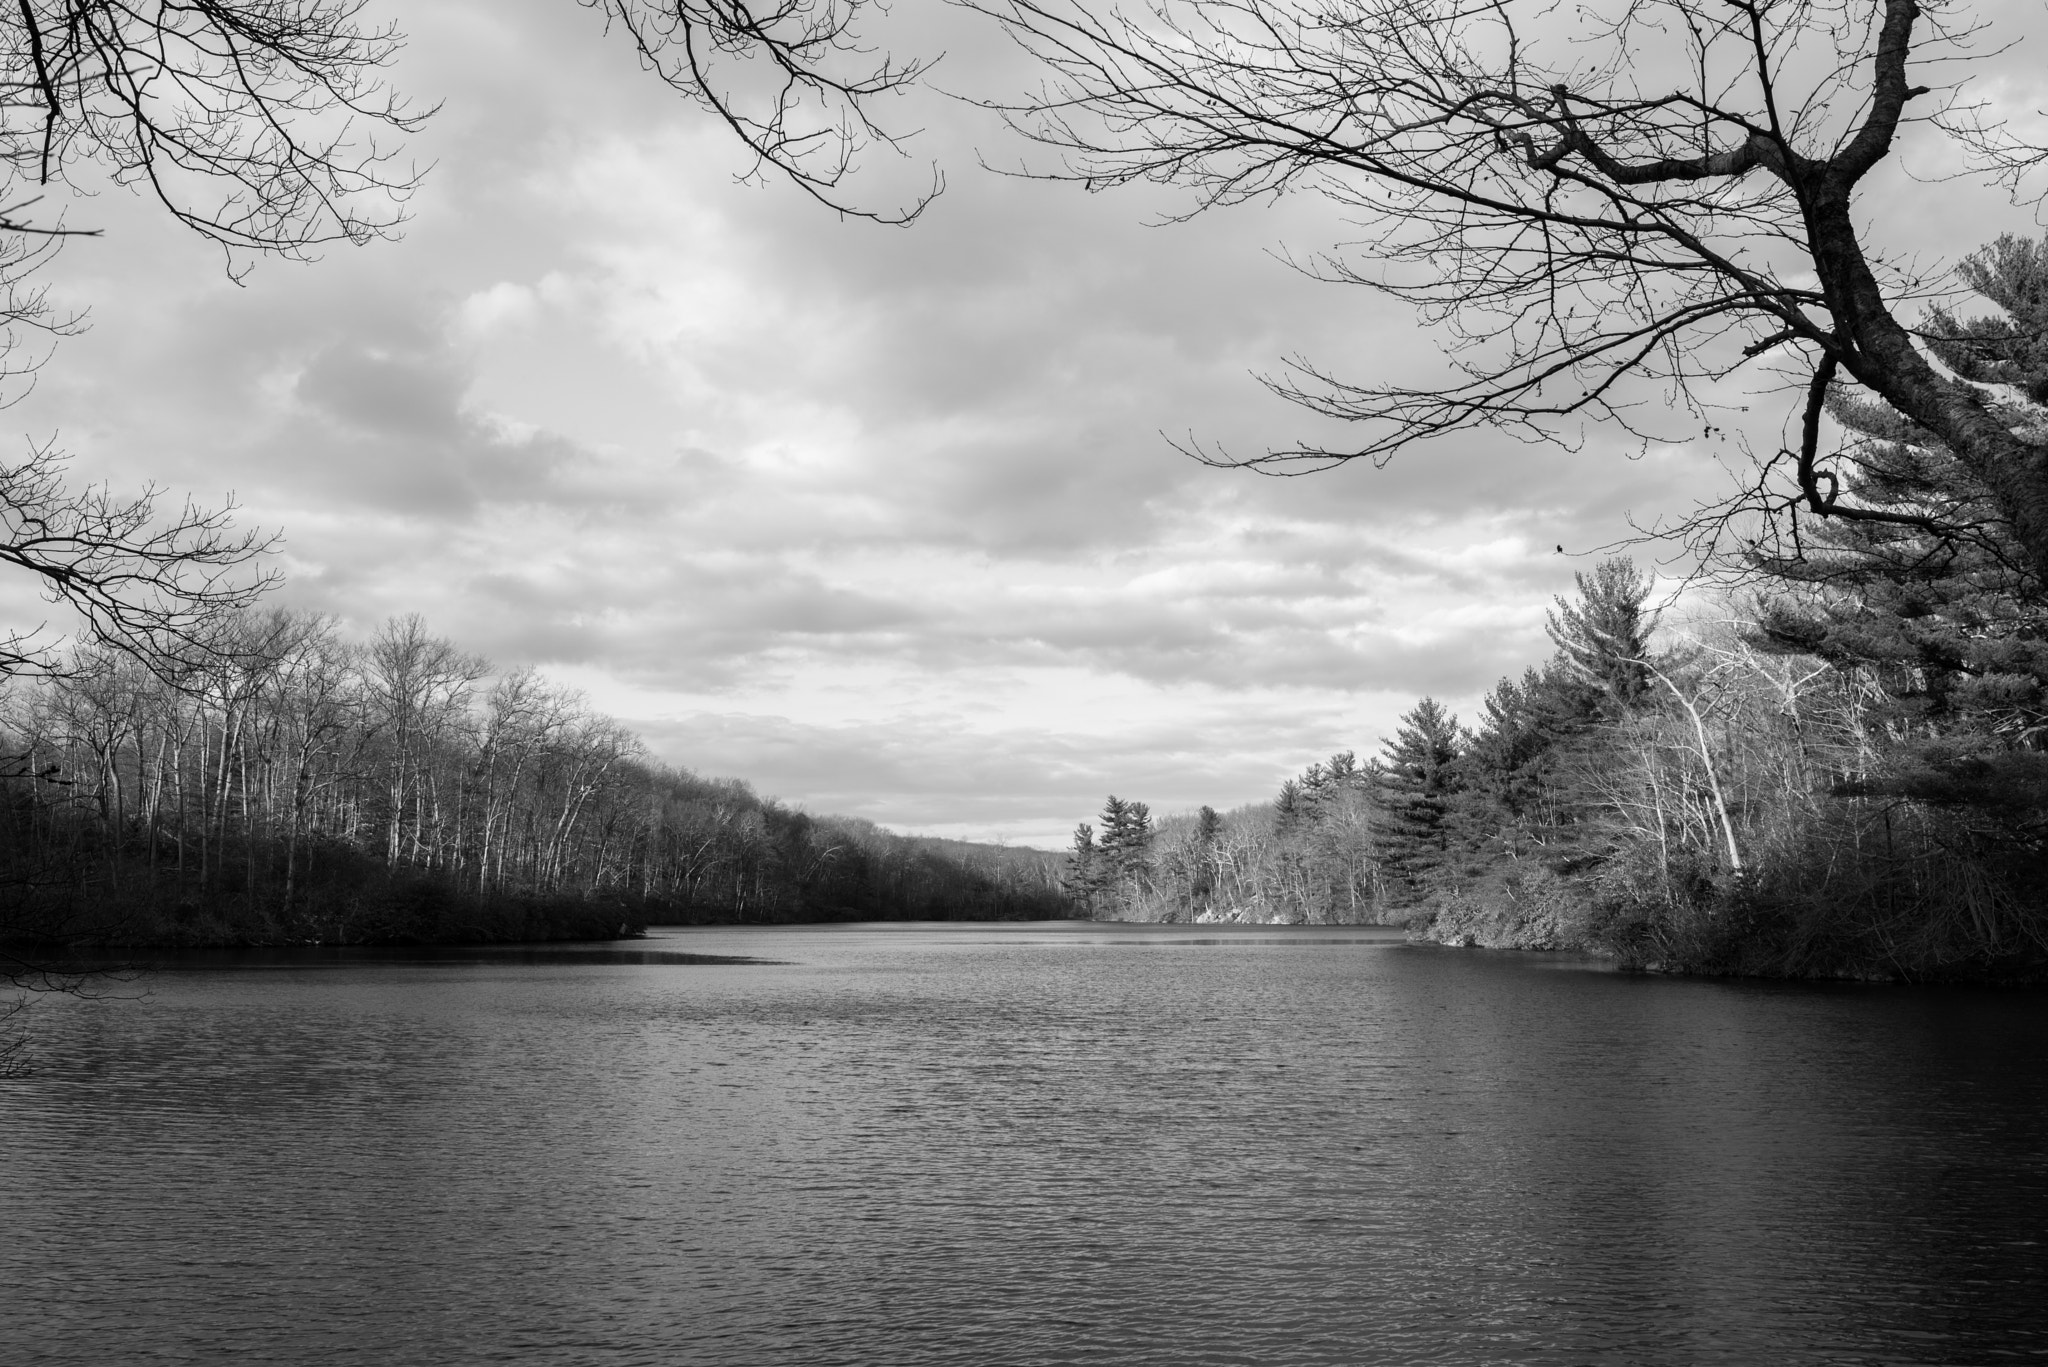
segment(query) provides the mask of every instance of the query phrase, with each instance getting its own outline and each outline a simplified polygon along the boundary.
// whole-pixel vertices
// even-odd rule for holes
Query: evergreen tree
[[[1478,725],[1461,764],[1464,787],[1453,808],[1454,840],[1476,858],[1475,874],[1488,865],[1534,857],[1554,872],[1582,872],[1611,853],[1605,803],[1590,781],[1610,763],[1620,723],[1659,706],[1649,647],[1657,616],[1646,609],[1654,584],[1627,557],[1615,557],[1576,577],[1576,599],[1556,598],[1545,627],[1557,651],[1541,669],[1527,669],[1519,679],[1502,679],[1483,702]]]
[[[1649,638],[1655,627],[1655,615],[1644,611],[1654,585],[1626,556],[1603,561],[1591,575],[1577,573],[1578,600],[1570,603],[1560,596],[1546,618],[1546,631],[1557,649],[1554,684],[1566,686],[1544,691],[1586,721],[1614,718],[1636,708],[1652,685],[1646,662]]]
[[[1276,836],[1285,839],[1307,823],[1311,818],[1310,801],[1304,792],[1302,783],[1294,778],[1283,781],[1274,803],[1274,828]]]
[[[1191,909],[1198,911],[1206,907],[1213,898],[1216,881],[1217,849],[1222,830],[1222,817],[1210,806],[1205,804],[1199,809],[1194,837],[1194,863],[1190,880],[1190,897]]]
[[[1541,807],[1545,791],[1545,761],[1558,738],[1554,713],[1554,697],[1563,690],[1556,675],[1529,668],[1520,679],[1502,678],[1482,702],[1480,724],[1465,752],[1467,792],[1475,802],[1482,801],[1498,815],[1513,820],[1524,819]]]
[[[1455,717],[1432,698],[1426,697],[1401,718],[1400,728],[1386,749],[1381,780],[1381,861],[1388,874],[1414,891],[1420,891],[1430,875],[1444,864],[1450,841],[1447,819],[1463,781],[1458,762],[1466,739]]]
[[[2038,748],[2048,727],[2048,596],[1987,489],[1940,442],[1879,403],[1837,395],[1828,411],[1855,438],[1840,460],[1844,489],[1855,501],[1824,520],[1807,520],[1789,552],[1752,556],[1753,566],[1789,585],[1790,591],[1760,605],[1753,641],[1767,650],[1814,655],[1840,668],[1865,670],[1886,695],[1883,722],[1920,742],[1945,741],[1958,753]],[[1962,274],[1976,291],[2005,310],[2002,316],[1962,318],[1942,309],[1932,311],[1925,334],[1931,349],[1958,377],[1977,386],[1994,412],[2014,432],[2048,432],[2048,243],[2005,237],[1965,261]],[[1821,472],[1832,494],[1836,474]]]
[[[1148,804],[1135,801],[1126,802],[1112,795],[1108,797],[1100,818],[1100,834],[1096,845],[1101,895],[1114,915],[1129,909],[1150,889],[1152,829]]]
[[[1101,885],[1101,866],[1092,826],[1084,822],[1076,826],[1066,863],[1063,882],[1066,895],[1084,910],[1089,920],[1094,918]]]

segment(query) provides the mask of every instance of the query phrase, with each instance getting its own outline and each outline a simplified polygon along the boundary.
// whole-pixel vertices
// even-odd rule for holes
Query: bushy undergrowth
[[[1646,908],[1633,934],[1614,945],[1626,962],[1652,968],[1708,974],[1905,981],[2048,981],[2048,870],[2014,833],[1972,811],[1945,811],[1912,804],[1890,804],[1873,811],[1843,802],[1819,815],[1739,879],[1722,879],[1710,895],[1683,906]]]
[[[1583,888],[1537,863],[1496,870],[1480,880],[1440,894],[1428,914],[1418,918],[1417,928],[1433,941],[1462,947],[1564,950],[1593,948],[1597,940],[1594,909]]]
[[[1668,867],[1646,847],[1627,848],[1588,877],[1567,879],[1547,872],[1495,879],[1442,895],[1418,920],[1418,932],[1426,939],[1469,947],[1576,950],[1612,956],[1624,967],[1645,971],[1707,975],[1912,982],[2048,982],[2048,869],[2014,831],[1974,810],[1941,810],[1920,804],[1839,801],[1821,809],[1765,849],[1738,877],[1702,859],[1678,860]]]

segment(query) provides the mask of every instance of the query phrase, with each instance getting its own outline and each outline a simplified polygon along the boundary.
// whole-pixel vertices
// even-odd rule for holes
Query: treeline
[[[1345,751],[1284,784],[1274,801],[1219,814],[1210,808],[1153,822],[1144,804],[1112,799],[1100,822],[1110,841],[1084,824],[1067,859],[1070,892],[1095,915],[1111,919],[1406,924],[1442,942],[1495,947],[1590,949],[1669,971],[1911,979],[2040,977],[2048,967],[2048,760],[2038,749],[2048,650],[2019,687],[2012,669],[1938,672],[1925,659],[1874,661],[1878,625],[1836,597],[1768,600],[1753,615],[1686,633],[1658,633],[1648,606],[1652,583],[1623,558],[1580,576],[1576,600],[1560,600],[1548,621],[1557,652],[1542,666],[1498,683],[1469,727],[1428,697],[1411,708],[1379,755],[1362,764]],[[1930,652],[1944,630],[1918,602],[1910,625]],[[1803,646],[1825,630],[1832,659]],[[1849,655],[1847,622],[1854,621],[1861,655]]]
[[[1148,921],[1240,921],[1264,923],[1372,923],[1394,917],[1380,861],[1383,815],[1377,804],[1382,773],[1376,765],[1360,766],[1351,752],[1343,752],[1284,784],[1276,800],[1219,813],[1210,806],[1153,821],[1147,804],[1110,797],[1096,825],[1079,825],[1065,865],[1068,891],[1080,913],[1100,919]]]
[[[348,640],[329,617],[276,610],[244,612],[223,623],[189,663],[146,668],[132,654],[84,652],[47,677],[12,680],[0,705],[10,763],[0,783],[0,940],[71,945],[346,943],[587,937],[632,933],[649,922],[1027,918],[1066,914],[1053,854],[894,835],[864,821],[811,815],[759,797],[742,781],[708,779],[654,762],[626,728],[529,669],[500,672],[409,617],[391,620],[366,643]]]
[[[1472,945],[1595,948],[1634,965],[1692,972],[1909,979],[2043,979],[2048,962],[2048,594],[1981,480],[1927,433],[1857,393],[1837,390],[1824,403],[1850,442],[1822,469],[1813,452],[1792,453],[1800,494],[1760,504],[1730,568],[1744,588],[1722,619],[1686,632],[1657,630],[1650,580],[1625,558],[1603,563],[1549,614],[1550,660],[1494,687],[1469,727],[1425,697],[1370,763],[1342,753],[1286,785],[1274,803],[1153,822],[1138,803],[1142,832],[1123,831],[1108,854],[1084,826],[1069,857],[1069,885],[1100,914],[1138,918],[1405,921],[1438,940]],[[1967,261],[1964,278],[2002,311],[1979,319],[1934,310],[1924,337],[1929,349],[2010,430],[2048,440],[2048,244],[2007,238]]]

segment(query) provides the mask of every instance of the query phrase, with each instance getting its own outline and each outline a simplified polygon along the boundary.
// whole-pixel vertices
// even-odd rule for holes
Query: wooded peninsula
[[[1342,751],[1283,784],[1272,802],[1152,819],[1146,804],[1110,797],[1095,825],[1081,825],[1067,860],[1069,888],[1098,917],[1149,921],[1406,924],[1422,938],[1469,947],[1583,950],[1614,956],[1628,967],[1692,973],[1914,981],[2048,979],[2048,867],[2042,853],[2048,762],[2011,742],[2036,718],[2048,657],[2033,643],[1986,646],[1945,670],[1925,658],[1964,647],[1955,623],[1833,597],[1770,604],[1750,623],[1720,621],[1651,647],[1650,581],[1625,558],[1606,561],[1549,618],[1556,652],[1543,666],[1498,682],[1469,728],[1431,697],[1419,700],[1377,757]]]
[[[1470,726],[1423,697],[1374,758],[1341,752],[1284,784],[1273,802],[1153,821],[1145,804],[1111,798],[1096,826],[1081,826],[1069,857],[1069,887],[1099,915],[1154,920],[1407,923],[1424,937],[1457,945],[1595,950],[1630,966],[1680,972],[1917,981],[2048,980],[2048,591],[1994,497],[1939,439],[1868,396],[1833,392],[1826,410],[1853,438],[1838,460],[1857,503],[1805,518],[1801,503],[1751,508],[1740,548],[1721,559],[1723,610],[1687,629],[1659,629],[1651,579],[1624,556],[1602,562],[1548,616],[1552,658],[1493,688]],[[1996,396],[1992,411],[2014,431],[2048,432],[2048,245],[2006,237],[1966,261],[1964,278],[2002,312],[1977,319],[1932,309],[1922,338],[1944,366]]]

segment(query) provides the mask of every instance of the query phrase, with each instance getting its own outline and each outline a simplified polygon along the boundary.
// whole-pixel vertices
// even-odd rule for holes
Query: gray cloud
[[[1001,164],[1017,152],[979,112],[936,99],[902,109],[953,187],[914,230],[844,224],[783,187],[734,184],[745,163],[723,133],[646,79],[590,12],[541,0],[451,0],[418,12],[398,83],[447,104],[415,149],[435,165],[403,238],[300,267],[266,262],[237,287],[211,252],[118,191],[79,206],[107,235],[66,249],[61,293],[96,316],[14,413],[22,433],[59,433],[87,474],[130,487],[150,477],[210,500],[237,490],[254,518],[287,534],[288,599],[369,625],[402,610],[505,664],[547,664],[638,725],[664,756],[807,804],[919,829],[1058,840],[1112,790],[1169,807],[1249,801],[1335,748],[1372,749],[1420,692],[1468,709],[1493,680],[1543,656],[1542,610],[1593,549],[1726,486],[1714,443],[1646,452],[1601,431],[1570,452],[1478,434],[1399,454],[1389,465],[1288,480],[1204,468],[1172,449],[1174,439],[1240,454],[1352,434],[1284,404],[1256,382],[1297,352],[1360,380],[1428,381],[1448,364],[1414,318],[1375,295],[1309,282],[1272,255],[1328,248],[1354,233],[1311,195],[1164,228],[1145,223],[1180,205],[1163,191],[1103,195],[975,173],[976,151]],[[967,90],[1023,81],[1014,56],[978,40],[958,11],[897,9],[888,40],[950,56],[942,79]],[[1885,227],[1902,251],[1948,249],[1956,204],[1901,183]]]
[[[967,838],[1005,838],[1052,848],[1064,843],[1075,822],[1091,818],[1110,791],[1150,802],[1159,813],[1268,798],[1284,778],[1340,747],[1302,737],[1329,729],[1338,719],[1305,708],[1279,717],[1235,720],[1229,727],[1187,722],[1149,726],[1132,737],[1129,751],[1106,751],[1100,736],[1070,732],[1006,732],[943,726],[821,726],[779,716],[705,713],[637,723],[657,753],[686,754],[715,772],[721,762],[748,761],[756,786],[764,792],[803,793],[809,808],[868,817],[905,830]]]

